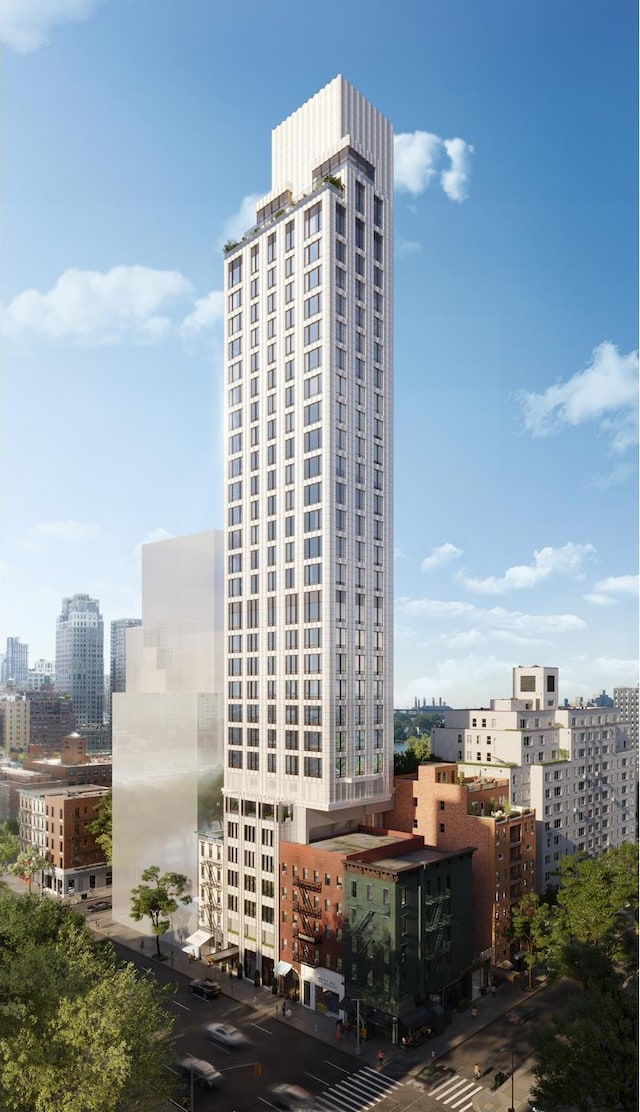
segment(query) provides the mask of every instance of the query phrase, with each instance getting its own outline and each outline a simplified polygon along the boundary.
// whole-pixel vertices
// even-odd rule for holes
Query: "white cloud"
[[[416,196],[424,192],[438,175],[442,187],[448,198],[461,203],[467,196],[467,188],[471,170],[471,156],[474,152],[473,146],[460,138],[442,139],[434,134],[418,130],[411,133],[399,133],[394,137],[395,187]],[[447,156],[449,160],[449,166],[442,165]]]
[[[39,523],[29,528],[26,533],[27,543],[45,541],[59,541],[66,543],[74,544],[98,541],[102,542],[108,539],[109,534],[100,526],[94,523],[83,523],[72,520],[64,520]]]
[[[435,618],[448,619],[453,622],[463,620],[472,623],[475,628],[482,629],[486,636],[508,633],[527,639],[543,637],[552,637],[558,634],[573,633],[587,627],[583,619],[573,614],[533,614],[517,611],[511,611],[501,607],[483,609],[467,602],[455,600],[446,601],[427,598],[400,598],[397,603],[398,612],[406,618]]]
[[[25,54],[36,51],[48,42],[49,34],[53,27],[60,24],[84,21],[89,17],[101,0],[2,0],[0,11],[0,41],[18,53]]]
[[[180,327],[180,331],[184,336],[202,331],[215,325],[224,317],[224,294],[220,291],[212,291],[208,294],[196,300],[193,309],[185,318]]]
[[[262,194],[249,194],[242,199],[239,209],[231,216],[225,222],[218,246],[221,248],[227,241],[239,241],[245,233],[256,225],[256,210],[258,201],[261,200]]]
[[[637,597],[639,592],[639,575],[625,575],[623,576],[608,577],[594,584],[593,591],[584,596],[588,602],[603,607],[615,605],[618,601],[617,596],[625,596]]]
[[[459,558],[464,551],[449,542],[446,543],[434,548],[429,556],[424,558],[421,565],[421,571],[427,572]]]
[[[560,548],[547,547],[534,552],[533,564],[512,566],[500,577],[492,576],[481,579],[468,576],[463,572],[459,572],[458,579],[470,590],[484,594],[500,594],[511,590],[528,589],[533,588],[555,573],[575,573],[579,571],[586,560],[596,553],[593,545],[569,542]]]
[[[436,175],[438,162],[442,153],[442,140],[436,135],[422,131],[416,131],[412,133],[399,133],[394,136],[395,188],[407,191],[414,195],[424,192]]]
[[[473,146],[458,137],[450,140],[444,140],[444,145],[451,163],[450,168],[442,171],[441,176],[441,182],[443,190],[450,199],[460,203],[467,198],[467,190],[471,169],[471,156],[474,152]]]
[[[422,244],[418,241],[408,240],[400,236],[396,236],[394,243],[394,252],[397,258],[405,257],[409,255],[417,253],[422,250]]]
[[[637,441],[638,371],[638,351],[633,351],[625,355],[620,354],[616,346],[605,341],[594,350],[590,364],[567,380],[551,386],[541,393],[521,392],[520,399],[526,428],[534,437],[544,437],[560,431],[566,427],[576,427],[588,422],[595,422],[610,439],[610,447],[614,454],[621,455],[628,451]]]
[[[106,272],[71,269],[64,272],[49,291],[42,293],[32,288],[19,293],[3,311],[3,327],[6,335],[28,339],[39,337],[73,342],[83,346],[96,346],[120,343],[126,338],[141,342],[154,342],[173,329],[172,318],[166,314],[187,297],[191,297],[191,283],[178,271],[158,270],[138,265],[130,266],[119,265]]]
[[[216,325],[223,317],[223,293],[214,290],[196,299],[190,280],[176,270],[160,270],[138,265],[118,265],[105,272],[69,269],[60,276],[53,287],[45,293],[32,289],[23,290],[2,311],[2,326],[5,335],[23,343],[42,341],[69,343],[80,347],[97,347],[125,343],[152,344],[171,336],[179,336],[185,343]]]

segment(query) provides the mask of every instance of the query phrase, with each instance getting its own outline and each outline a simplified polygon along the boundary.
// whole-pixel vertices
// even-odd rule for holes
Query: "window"
[[[321,231],[322,223],[322,203],[318,202],[305,210],[304,217],[304,233],[305,239],[317,234]]]

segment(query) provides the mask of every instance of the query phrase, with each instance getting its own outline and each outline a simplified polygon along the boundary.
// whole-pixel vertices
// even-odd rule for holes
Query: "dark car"
[[[190,986],[190,991],[195,995],[207,1000],[213,999],[219,995],[221,991],[220,985],[215,980],[208,978],[204,978],[191,981]]]

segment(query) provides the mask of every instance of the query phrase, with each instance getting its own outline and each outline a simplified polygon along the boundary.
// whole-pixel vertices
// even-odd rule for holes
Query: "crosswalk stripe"
[[[451,1088],[447,1094],[445,1094],[446,1099],[440,1098],[443,1104],[447,1105],[456,1099],[461,1096],[462,1092],[470,1087],[470,1083],[465,1079],[461,1079],[453,1086]]]
[[[335,1083],[329,1090],[314,1099],[317,1108],[322,1112],[363,1112],[372,1108],[390,1092],[400,1087],[400,1083],[367,1066]]]
[[[455,1075],[453,1077],[449,1077],[444,1083],[439,1083],[435,1089],[430,1091],[430,1095],[435,1097],[435,1099],[442,1099],[443,1096],[450,1094],[453,1089],[463,1083],[464,1080]]]
[[[470,1089],[467,1089],[462,1097],[451,1105],[452,1108],[455,1109],[465,1101],[472,1097],[479,1091],[484,1087],[482,1086],[477,1086],[472,1085]],[[462,1112],[461,1108],[458,1112]]]

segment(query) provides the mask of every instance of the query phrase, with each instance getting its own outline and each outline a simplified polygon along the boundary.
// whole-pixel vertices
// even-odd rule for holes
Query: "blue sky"
[[[139,547],[146,540],[222,526],[221,422],[221,243],[252,223],[251,198],[270,190],[270,130],[339,72],[392,120],[396,131],[395,446],[395,703],[435,697],[462,706],[509,693],[512,664],[559,665],[562,696],[588,695],[637,678],[637,30],[635,4],[594,0],[398,2],[347,0],[331,12],[306,4],[287,12],[249,0],[4,0],[0,32],[3,42],[3,169],[2,620],[0,639],[17,634],[30,644],[30,659],[54,654],[55,621],[63,595],[84,590],[100,598],[105,619],[139,615]]]

